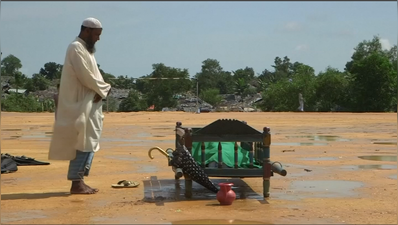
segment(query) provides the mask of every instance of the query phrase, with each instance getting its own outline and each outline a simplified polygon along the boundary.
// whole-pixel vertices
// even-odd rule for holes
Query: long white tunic
[[[57,118],[54,124],[52,137],[48,157],[51,160],[73,160],[76,156],[76,150],[87,152],[97,152],[100,148],[99,140],[102,132],[103,125],[102,100],[94,104],[93,99],[97,92],[102,98],[106,98],[111,86],[103,80],[97,65],[94,55],[87,51],[83,40],[78,37],[68,46],[61,77],[57,113]]]

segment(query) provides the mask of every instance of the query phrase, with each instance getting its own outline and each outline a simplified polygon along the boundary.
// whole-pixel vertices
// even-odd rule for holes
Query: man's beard
[[[95,43],[91,43],[87,42],[86,45],[87,50],[92,54],[96,52]]]

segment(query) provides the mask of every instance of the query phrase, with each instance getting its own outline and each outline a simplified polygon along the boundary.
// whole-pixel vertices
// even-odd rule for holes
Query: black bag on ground
[[[1,174],[6,173],[12,173],[17,171],[18,170],[17,163],[11,158],[2,156],[1,159]]]
[[[29,157],[22,155],[24,156],[14,156],[7,153],[3,154],[1,154],[2,162],[3,160],[3,158],[9,158],[13,160],[16,164],[18,166],[26,166],[43,165],[50,165],[50,163],[48,162],[44,162],[35,160],[34,158]]]
[[[14,156],[13,159],[17,164],[19,166],[26,166],[43,165],[51,165],[49,164],[51,163],[47,162],[38,161],[33,158],[25,156]]]

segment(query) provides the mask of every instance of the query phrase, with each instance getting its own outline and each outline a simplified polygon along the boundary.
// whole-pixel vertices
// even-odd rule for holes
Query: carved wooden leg
[[[180,179],[183,175],[182,169],[180,168],[175,168],[175,178],[176,180]]]
[[[188,175],[184,174],[185,182],[185,197],[188,198],[192,198],[192,180]]]
[[[270,186],[271,170],[272,170],[270,162],[270,149],[271,139],[270,130],[267,126],[263,128],[264,136],[263,145],[262,149],[263,157],[263,194],[264,198],[265,198],[269,197],[270,193]]]

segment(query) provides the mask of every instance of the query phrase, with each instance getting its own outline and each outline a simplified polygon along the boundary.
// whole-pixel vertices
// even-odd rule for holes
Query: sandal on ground
[[[140,183],[135,181],[122,180],[120,181],[116,184],[112,184],[112,187],[115,188],[134,188],[138,186],[139,186]]]

